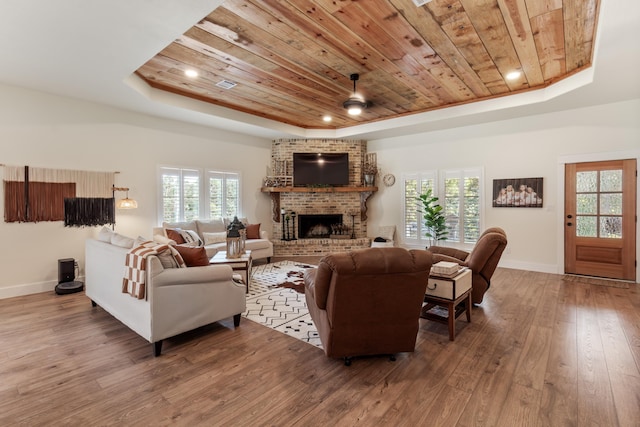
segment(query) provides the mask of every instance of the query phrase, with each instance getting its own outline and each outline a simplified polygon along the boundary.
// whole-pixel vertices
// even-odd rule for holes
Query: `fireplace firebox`
[[[338,233],[345,228],[343,224],[343,218],[342,214],[316,214],[308,215],[302,214],[298,216],[298,238],[302,239],[317,238],[327,238],[334,234]]]

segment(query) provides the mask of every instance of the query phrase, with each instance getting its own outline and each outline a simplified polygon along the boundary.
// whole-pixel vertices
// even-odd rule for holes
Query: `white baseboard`
[[[530,263],[521,261],[511,260],[501,260],[498,265],[498,267],[510,268],[514,269],[532,271],[545,273],[558,274],[563,274],[563,272],[559,272],[558,266],[554,264],[544,264]]]
[[[53,292],[58,282],[54,281],[46,281],[44,282],[40,282],[16,285],[8,287],[0,287],[0,299],[4,299],[9,298],[27,295],[45,292]],[[84,281],[84,277],[78,277],[77,281]]]

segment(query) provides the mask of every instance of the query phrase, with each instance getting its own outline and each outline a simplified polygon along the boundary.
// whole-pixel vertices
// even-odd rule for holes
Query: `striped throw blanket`
[[[122,293],[127,293],[136,298],[141,299],[145,299],[145,282],[147,261],[147,257],[151,255],[156,255],[168,250],[173,254],[179,267],[186,267],[182,258],[175,249],[166,244],[158,244],[157,242],[147,241],[131,249],[127,254],[125,261],[125,268],[122,289]]]

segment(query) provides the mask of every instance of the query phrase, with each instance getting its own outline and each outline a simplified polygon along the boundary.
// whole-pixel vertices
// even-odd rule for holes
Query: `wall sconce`
[[[129,189],[128,187],[117,187],[113,186],[112,188],[113,192],[113,196],[115,200],[115,191],[121,191],[126,192],[126,197],[117,201],[115,205],[117,209],[136,209],[138,206],[137,201],[128,197],[128,193]]]

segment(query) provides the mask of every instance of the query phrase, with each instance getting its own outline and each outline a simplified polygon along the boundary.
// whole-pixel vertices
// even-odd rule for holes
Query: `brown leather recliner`
[[[429,251],[398,248],[367,248],[344,253],[331,254],[322,258],[317,268],[305,271],[305,297],[310,314],[317,328],[327,357],[343,358],[348,366],[352,356],[392,354],[400,352],[414,352],[419,323],[419,318],[433,257]]]
[[[433,264],[442,261],[454,262],[469,267],[472,271],[472,300],[474,304],[479,304],[483,301],[483,296],[490,286],[490,280],[496,268],[507,243],[506,233],[500,227],[494,227],[486,230],[482,233],[472,251],[468,252],[450,247],[434,246],[429,247],[429,251],[433,252]]]

